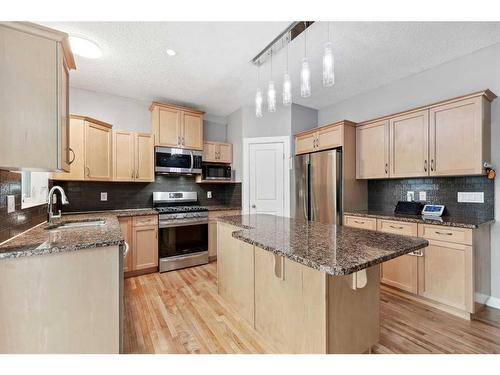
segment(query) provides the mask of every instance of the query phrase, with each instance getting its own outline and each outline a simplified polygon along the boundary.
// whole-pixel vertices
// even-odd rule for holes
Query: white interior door
[[[270,143],[250,143],[248,148],[249,156],[249,179],[248,183],[249,205],[249,213],[254,214],[271,214],[281,216],[285,216],[285,182],[286,178],[285,173],[288,172],[285,167],[284,142]]]

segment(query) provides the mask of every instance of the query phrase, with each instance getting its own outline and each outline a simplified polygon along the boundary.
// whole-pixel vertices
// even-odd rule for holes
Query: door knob
[[[254,204],[250,206],[252,207],[250,208],[256,208],[256,205]]]

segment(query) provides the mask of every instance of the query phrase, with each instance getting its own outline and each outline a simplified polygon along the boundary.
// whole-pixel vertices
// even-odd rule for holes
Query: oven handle
[[[184,226],[191,226],[195,225],[206,224],[208,225],[208,219],[205,219],[201,220],[194,221],[180,222],[168,223],[159,221],[159,228],[168,228]]]

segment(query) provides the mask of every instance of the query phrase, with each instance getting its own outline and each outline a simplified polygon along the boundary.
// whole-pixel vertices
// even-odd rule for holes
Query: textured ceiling
[[[103,58],[94,61],[76,56],[77,72],[72,72],[71,86],[144,100],[160,100],[194,106],[214,115],[226,116],[243,105],[252,104],[257,81],[257,69],[249,61],[287,26],[289,22],[116,22],[52,22],[45,25],[71,33],[82,34],[97,42],[103,50]],[[292,41],[289,50],[289,70],[292,77],[294,102],[314,108],[321,108],[419,72],[480,49],[500,42],[500,23],[450,22],[409,22],[405,23],[385,22],[334,22],[330,24],[336,67],[336,84],[330,88],[321,88],[321,59],[323,44],[327,36],[327,23],[317,22],[307,30],[307,51],[312,73],[312,97],[305,99],[299,97],[299,64],[304,52],[304,34]],[[285,54],[283,50],[273,58],[273,76],[280,94]],[[270,76],[270,63],[261,66],[261,86],[265,85]],[[177,50],[177,56],[169,57],[165,52],[168,47]]]

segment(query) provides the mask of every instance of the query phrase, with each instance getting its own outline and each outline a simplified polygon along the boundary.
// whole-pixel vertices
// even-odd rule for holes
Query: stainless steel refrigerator
[[[294,208],[295,218],[299,218],[331,224],[341,224],[342,211],[341,196],[342,173],[341,166],[342,155],[341,150],[337,149],[300,155],[296,156],[294,161],[295,197]]]

